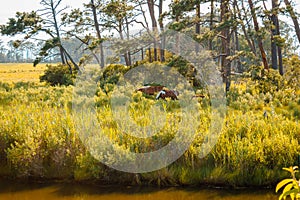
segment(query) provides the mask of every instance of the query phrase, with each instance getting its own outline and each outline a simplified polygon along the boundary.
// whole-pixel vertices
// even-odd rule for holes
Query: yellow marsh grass
[[[32,63],[0,63],[0,81],[3,82],[10,82],[8,83],[24,81],[25,82],[39,82],[39,76],[42,75],[46,67],[46,64],[39,64],[36,68],[35,66],[34,68]]]

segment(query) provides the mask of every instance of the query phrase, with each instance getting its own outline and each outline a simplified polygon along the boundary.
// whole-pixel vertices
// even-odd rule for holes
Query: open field
[[[45,69],[46,64],[41,64],[34,68],[32,63],[0,63],[0,82],[8,82],[8,83],[24,81],[25,82],[39,82],[39,76],[44,73],[43,72]]]

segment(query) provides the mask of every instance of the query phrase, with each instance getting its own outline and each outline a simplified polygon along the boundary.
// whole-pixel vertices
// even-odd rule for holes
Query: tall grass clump
[[[70,97],[68,97],[68,90],[70,93],[70,88],[56,88],[34,87],[25,89],[21,87],[13,87],[9,93],[4,93],[3,96],[11,101],[2,102],[0,109],[0,126],[1,156],[4,162],[0,163],[9,167],[13,176],[24,177],[34,176],[41,177],[57,177],[72,176],[70,168],[74,167],[74,162],[77,152],[76,148],[79,142],[75,134],[74,128],[69,109],[69,105]]]

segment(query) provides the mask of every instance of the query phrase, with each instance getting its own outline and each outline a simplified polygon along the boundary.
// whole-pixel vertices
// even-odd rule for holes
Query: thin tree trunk
[[[278,1],[276,0],[272,0],[272,11],[271,20],[272,24],[271,29],[271,52],[272,68],[275,70],[279,69],[278,68],[277,51],[277,47],[276,43],[275,38],[278,34],[277,31],[277,23],[278,25],[277,18],[277,12],[276,10],[278,5]]]
[[[238,32],[237,26],[235,26],[234,35],[235,46],[234,51],[235,51],[234,53],[235,55],[236,51],[240,51],[239,37]],[[233,9],[234,11],[234,18],[237,22],[237,0],[234,0],[233,4],[234,3]],[[239,57],[236,62],[237,67],[236,65],[236,67],[238,72],[241,73],[242,71],[241,63]]]
[[[300,43],[300,29],[296,14],[295,13],[293,7],[291,5],[289,0],[284,0],[285,3],[288,11],[291,17],[294,24],[295,30],[299,43]]]
[[[195,31],[198,36],[200,33],[200,23],[201,13],[200,8],[200,4],[199,2],[196,6],[196,24]],[[200,47],[198,43],[195,45],[195,49],[196,53],[199,53],[200,49]]]
[[[279,72],[282,76],[284,73],[283,64],[283,60],[282,51],[281,47],[279,47],[277,48],[278,52],[278,59],[279,61],[278,62]]]
[[[278,8],[279,10],[278,0],[272,0],[272,13],[271,20],[273,24],[272,29],[272,68],[276,70],[279,68],[279,71],[282,76],[283,74],[283,67],[282,54],[282,50],[280,46],[276,45],[275,36],[279,36],[280,34],[279,22],[278,17]]]
[[[57,23],[55,8],[53,0],[51,0],[51,10],[54,22],[55,32],[56,30],[56,35],[58,40],[59,46],[60,55],[62,64],[66,64],[66,61],[64,57],[64,53],[61,40],[60,33],[58,26],[58,21]]]
[[[123,33],[122,23],[120,20],[118,23],[119,25],[118,30],[120,37],[120,38],[123,42],[124,38]],[[128,54],[127,50],[123,55],[125,60],[126,66],[130,66],[128,55]]]
[[[157,22],[155,17],[154,6],[154,1],[152,0],[147,0],[148,8],[149,8],[149,12],[151,19],[152,24],[152,28],[154,31],[157,27]]]
[[[278,55],[278,62],[279,72],[282,76],[284,74],[283,63],[282,50],[281,46],[279,46],[277,47]],[[276,26],[277,30],[277,34],[280,35],[280,32],[279,21],[277,18],[277,24]]]
[[[144,60],[144,47],[141,47],[141,60]],[[142,35],[142,31],[140,31],[140,38]]]
[[[149,62],[150,64],[153,60],[152,59],[151,46],[149,46],[148,51],[149,58]]]
[[[226,92],[228,92],[230,88],[230,84],[231,82],[230,78],[231,70],[231,64],[226,57],[230,55],[230,32],[229,27],[224,27],[222,31],[222,49],[221,64],[223,75],[223,81],[226,85]],[[229,20],[229,12],[230,14],[229,7],[229,1],[227,0],[222,0],[221,3],[221,23],[224,23]]]
[[[153,46],[154,56],[154,61],[157,61],[158,59],[157,49],[157,45],[156,36],[153,37],[155,37]],[[155,32],[155,34],[156,34],[156,33]]]
[[[175,50],[175,54],[178,55],[180,54],[181,49],[180,48],[180,44],[179,46],[180,42],[180,36],[181,35],[177,34],[175,36],[175,45],[176,43]],[[175,18],[175,21],[178,22],[179,22],[179,18],[178,14]]]
[[[54,22],[55,32],[56,30],[56,36],[58,40],[59,45],[60,55],[62,63],[63,64],[68,64],[70,67],[70,71],[72,74],[72,69],[70,65],[67,61],[68,58],[77,70],[79,70],[79,68],[75,61],[73,60],[71,56],[62,45],[60,33],[56,16],[57,16],[57,14],[55,10],[59,3],[60,3],[59,1],[57,5],[54,5],[54,2],[51,0],[50,4],[51,6],[51,10]]]
[[[210,12],[211,10],[210,15],[210,26],[209,24],[210,28],[210,31],[214,30],[213,29],[214,12],[214,0],[211,0],[210,5]],[[213,48],[213,43],[212,39],[209,39],[209,50],[212,50]]]
[[[157,22],[155,17],[154,6],[154,0],[147,0],[148,7],[149,9],[149,13],[151,18],[152,24],[152,28],[154,36],[154,42],[153,40],[154,46],[154,61],[157,61],[157,51],[156,46],[157,40],[156,42],[157,26]]]
[[[252,0],[248,0],[249,5],[251,10],[251,13],[254,25],[255,30],[258,35],[257,39],[258,41],[258,45],[260,50],[263,63],[264,67],[264,69],[268,70],[269,68],[267,60],[265,51],[263,46],[262,39],[260,35],[260,30],[258,22],[256,15],[254,6]]]
[[[127,38],[128,42],[130,38],[129,25],[128,18],[126,17],[125,16],[126,24]],[[131,64],[132,64],[130,51],[125,52],[127,53],[128,60],[128,64],[130,64],[127,66],[131,66]]]
[[[239,8],[238,4],[237,3],[235,4],[236,8],[238,17],[240,20],[240,24],[242,28],[244,35],[245,38],[253,54],[256,55],[256,50],[254,45],[255,44],[251,42],[251,39],[250,39],[246,29],[246,27],[244,23],[242,18],[241,11]]]
[[[165,61],[165,39],[164,28],[162,15],[163,11],[163,0],[159,0],[159,17],[160,15],[159,23],[161,34],[162,35],[160,49],[160,61],[163,62]]]
[[[73,59],[71,55],[67,52],[65,48],[62,47],[63,52],[66,58],[68,58],[74,66],[76,70],[80,71],[80,68],[79,67]],[[70,67],[70,69],[72,73],[72,69]]]
[[[101,68],[103,68],[105,64],[104,59],[104,51],[102,43],[101,39],[102,40],[101,34],[100,27],[97,16],[97,8],[96,8],[94,0],[91,0],[91,6],[93,14],[94,25],[96,30],[97,38],[99,41],[100,39],[100,45],[99,43],[100,51],[100,64]]]

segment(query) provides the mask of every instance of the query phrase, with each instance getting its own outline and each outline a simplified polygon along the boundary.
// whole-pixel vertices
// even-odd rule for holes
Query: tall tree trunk
[[[153,62],[152,57],[151,47],[150,45],[148,49],[149,63]]]
[[[278,61],[279,68],[279,72],[282,76],[284,74],[283,63],[283,61],[282,50],[280,46],[277,48],[278,52],[278,57],[279,63]]]
[[[162,13],[163,15],[163,0],[159,0],[159,15],[160,17],[159,22],[160,30],[162,35],[160,49],[160,61],[163,62],[165,61],[165,36],[164,31],[163,18]]]
[[[195,29],[196,35],[199,35],[200,33],[200,22],[201,14],[200,7],[201,9],[200,4],[201,3],[197,3],[196,8],[196,25]],[[200,47],[198,43],[195,45],[195,49],[196,53],[199,53],[200,49]]]
[[[154,4],[154,0],[147,0],[148,7],[150,16],[151,18],[152,26],[153,30],[157,29],[157,22],[155,17]]]
[[[236,54],[237,51],[241,51],[240,50],[239,38],[237,24],[234,28],[234,37],[233,39],[235,42],[234,54]],[[234,3],[233,7],[233,11],[234,19],[236,22],[238,18],[237,15],[237,0],[234,0],[233,5]],[[236,62],[236,67],[238,72],[241,73],[242,71],[240,59],[238,58]]]
[[[120,37],[120,38],[123,42],[124,38],[123,33],[122,23],[120,20],[118,23],[118,30]],[[130,64],[128,56],[128,52],[126,50],[123,55],[125,60],[126,66],[130,66]]]
[[[284,74],[283,63],[282,53],[282,49],[281,46],[279,46],[277,47],[278,53],[278,62],[279,72],[282,76]],[[280,32],[279,21],[277,18],[276,30],[277,28],[277,34],[280,35]]]
[[[275,40],[275,36],[280,36],[280,30],[279,26],[278,13],[279,7],[278,0],[272,0],[272,14],[271,18],[272,24],[272,62],[272,68],[276,70],[279,68],[279,71],[282,76],[283,74],[283,66],[282,55],[282,51],[281,47],[277,45]],[[277,65],[275,66],[273,66],[273,65]]]
[[[51,3],[51,10],[54,22],[55,32],[56,30],[56,36],[58,40],[59,46],[60,55],[62,64],[66,64],[66,61],[64,55],[64,51],[62,45],[60,33],[58,26],[58,21],[57,23],[56,14],[57,16],[55,9],[57,8],[55,8],[53,0],[51,0],[50,5]]]
[[[177,34],[175,36],[175,47],[174,51],[175,49],[175,54],[178,55],[180,54],[181,49],[180,48],[180,44],[179,46],[180,42],[180,36],[181,35]],[[179,22],[179,16],[178,14],[175,18],[175,21],[178,22]]]
[[[295,30],[299,43],[300,43],[300,29],[296,14],[295,13],[293,7],[291,5],[289,0],[284,0],[285,3],[288,11],[291,17],[294,24]]]
[[[271,20],[272,24],[271,29],[271,52],[272,68],[275,70],[279,69],[278,68],[277,50],[277,46],[276,44],[275,37],[278,35],[277,30],[278,21],[277,14],[278,0],[272,0],[272,11]]]
[[[214,22],[213,24],[214,16],[214,0],[211,0],[210,3],[210,12],[211,10],[210,15],[210,23],[209,28],[210,26],[210,31],[214,30],[213,29],[213,26]],[[212,39],[209,39],[209,50],[212,50],[213,48],[213,43]]]
[[[100,64],[101,68],[104,68],[105,63],[104,60],[104,52],[102,43],[101,39],[102,40],[100,28],[99,22],[97,16],[97,10],[94,0],[91,0],[91,6],[93,14],[94,25],[96,30],[97,38],[97,39],[101,41],[99,45],[100,51]]]
[[[140,50],[141,52],[141,60],[144,60],[144,47],[142,46]],[[139,32],[140,37],[142,37],[142,31]]]
[[[249,5],[251,10],[251,13],[254,25],[255,30],[258,35],[257,40],[258,40],[258,44],[260,51],[264,67],[264,69],[268,70],[269,68],[267,60],[265,51],[263,46],[262,39],[260,34],[260,30],[258,22],[256,15],[254,6],[252,0],[248,0]]]
[[[230,35],[230,31],[228,26],[227,26],[223,28],[222,33],[222,49],[221,64],[223,75],[223,81],[226,85],[226,92],[228,92],[230,88],[230,84],[231,82],[230,78],[231,72],[231,64],[227,58],[230,54],[230,39],[231,41]],[[229,13],[230,15],[229,6],[229,1],[227,0],[222,0],[221,3],[221,23],[226,23],[229,19]]]
[[[58,5],[59,5],[61,1],[58,1],[56,5],[54,5],[54,1],[52,0],[50,2],[51,10],[53,18],[54,25],[56,33],[56,36],[58,40],[59,45],[60,55],[62,63],[63,64],[68,64],[70,71],[72,74],[72,69],[71,65],[67,62],[68,60],[69,59],[76,69],[79,70],[79,68],[75,61],[73,60],[71,56],[63,46],[62,43],[59,29],[59,25],[58,25],[56,9]]]
[[[130,38],[130,34],[129,25],[128,18],[126,17],[125,16],[126,26],[127,38],[128,42]],[[132,64],[130,51],[125,52],[127,53],[128,61],[128,66],[130,66]]]
[[[245,25],[243,21],[244,21],[241,14],[241,11],[237,3],[235,5],[238,17],[240,20],[240,24],[242,28],[244,34],[245,40],[246,38],[247,43],[251,50],[254,55],[258,54],[256,52],[256,51],[254,43],[253,44],[249,36]]]
[[[157,28],[157,22],[155,17],[154,4],[154,0],[147,0],[148,8],[149,8],[149,12],[151,19],[152,23],[152,27],[154,38],[153,36],[154,40],[153,42],[154,44],[154,48],[153,46],[154,52],[154,61],[157,61],[157,50],[156,46],[157,40],[156,42]]]

